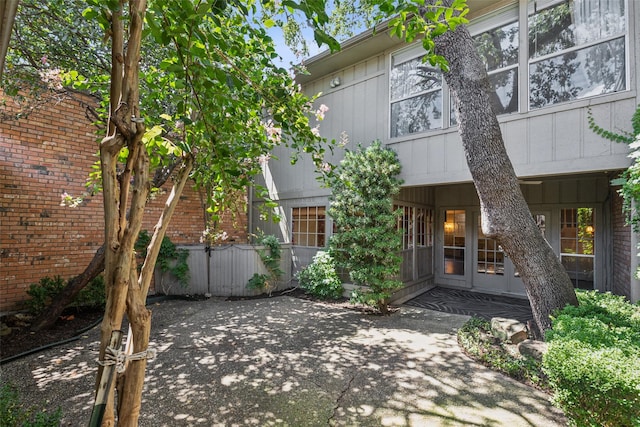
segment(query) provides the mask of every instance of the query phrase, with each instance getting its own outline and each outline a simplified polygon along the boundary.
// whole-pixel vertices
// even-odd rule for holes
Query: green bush
[[[326,251],[319,251],[314,257],[312,263],[297,274],[297,278],[301,286],[307,293],[322,299],[339,299],[343,294],[343,288],[342,283],[336,270],[335,262],[332,256]]]
[[[457,331],[457,339],[459,344],[470,357],[486,366],[503,373],[517,380],[543,388],[547,389],[546,377],[542,370],[541,362],[533,359],[524,357],[493,336],[490,323],[486,320],[476,317],[472,317]]]
[[[562,310],[552,320],[552,329],[546,333],[549,349],[543,360],[543,368],[547,375],[554,393],[554,400],[576,426],[640,426],[640,306],[629,304],[623,297],[594,291],[578,291],[579,307],[569,306]]]
[[[168,272],[177,280],[182,287],[186,288],[189,284],[190,273],[187,261],[189,255],[189,251],[185,249],[180,249],[165,235],[162,241],[156,262],[156,266],[163,273],[156,284],[163,288],[164,274]],[[146,259],[148,245],[151,243],[152,235],[146,230],[142,230],[139,235],[134,247],[141,260]],[[137,268],[141,269],[141,263]],[[165,289],[162,290],[167,293]]]
[[[383,314],[389,313],[388,301],[391,295],[404,285],[398,278],[402,259],[399,254],[402,249],[402,231],[397,227],[401,212],[393,207],[393,197],[399,193],[402,181],[399,177],[401,167],[397,154],[379,141],[375,141],[368,147],[359,146],[357,151],[347,150],[335,173],[328,178],[327,183],[332,190],[329,214],[333,219],[337,231],[331,237],[329,246],[338,266],[349,272],[350,281],[359,288],[352,293],[352,302],[362,303],[375,307]]]
[[[7,427],[54,427],[59,426],[62,414],[60,409],[52,413],[48,413],[44,411],[35,411],[31,409],[25,408],[20,403],[18,394],[14,388],[7,384],[3,384],[0,388],[0,426]]]
[[[39,283],[31,284],[27,292],[31,298],[25,303],[29,312],[36,316],[42,313],[49,303],[67,286],[68,282],[59,276],[51,277],[46,276],[40,279]],[[105,298],[104,281],[102,276],[97,276],[82,289],[69,305],[69,307],[102,307],[105,303]]]

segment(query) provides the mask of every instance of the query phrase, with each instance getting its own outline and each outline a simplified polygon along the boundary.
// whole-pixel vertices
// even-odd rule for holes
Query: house
[[[630,165],[628,146],[601,138],[588,128],[590,115],[599,126],[619,132],[631,130],[630,120],[639,102],[640,66],[640,2],[632,0],[469,0],[469,29],[486,64],[495,92],[492,103],[498,116],[505,144],[531,211],[541,231],[563,263],[576,287],[619,293],[635,301],[640,298],[640,284],[633,274],[638,263],[635,249],[638,238],[625,223],[620,197],[610,181]],[[440,72],[421,62],[423,51],[420,43],[405,44],[381,28],[364,32],[343,43],[340,53],[324,52],[305,61],[309,74],[296,77],[308,95],[323,92],[317,103],[330,107],[319,129],[324,137],[338,139],[346,131],[350,148],[378,139],[397,152],[403,168],[404,187],[394,203],[403,210],[403,252],[402,279],[406,286],[394,298],[406,298],[434,285],[522,297],[526,296],[520,275],[498,244],[481,232],[479,203],[464,156],[450,94]],[[271,160],[264,169],[265,184],[280,204],[281,222],[273,224],[253,214],[250,227],[278,235],[282,241],[292,244],[294,271],[309,263],[314,253],[325,247],[332,232],[332,220],[327,214],[330,191],[317,183],[313,166],[307,159],[291,167],[285,149],[273,153],[282,161]],[[338,163],[343,153],[337,151],[330,161]],[[253,199],[254,209],[261,201]]]

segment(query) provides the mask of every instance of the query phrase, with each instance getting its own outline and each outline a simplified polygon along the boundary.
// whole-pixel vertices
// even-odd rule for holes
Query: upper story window
[[[485,63],[490,82],[494,90],[491,100],[496,115],[514,113],[525,109],[532,110],[568,101],[626,90],[627,0],[529,0],[527,13],[519,20],[519,11],[515,3],[475,20],[469,26],[477,51]],[[393,54],[391,58],[390,85],[390,134],[392,138],[426,131],[457,124],[454,104],[439,71],[422,62],[423,49],[421,45],[415,45]],[[528,70],[521,70],[519,64],[528,64]],[[521,39],[528,39],[528,43],[520,44]]]
[[[397,137],[425,131],[442,127],[442,74],[427,63],[421,62],[425,52],[420,45],[393,55],[390,76],[390,121],[391,137]]]
[[[626,31],[625,0],[587,0],[541,1],[530,2],[528,23],[529,29],[529,76],[530,80],[529,97],[530,108],[534,109],[561,102],[624,90],[626,89],[625,62],[625,39]]]
[[[492,107],[497,115],[509,113],[518,112],[518,77],[519,33],[518,21],[515,21],[481,33],[474,37],[474,43],[479,54],[485,63],[490,82],[494,90],[491,100]]]

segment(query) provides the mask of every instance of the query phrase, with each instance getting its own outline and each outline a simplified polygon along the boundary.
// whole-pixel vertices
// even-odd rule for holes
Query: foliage
[[[544,389],[548,388],[546,376],[543,372],[541,362],[531,358],[527,358],[514,351],[503,342],[497,339],[492,335],[490,322],[473,316],[457,332],[458,343],[468,355],[482,364],[522,382],[533,384]]]
[[[628,143],[630,150],[629,156],[633,161],[629,168],[622,173],[620,177],[611,181],[611,185],[621,186],[618,192],[623,199],[623,212],[628,215],[626,223],[630,224],[635,232],[640,231],[640,212],[636,206],[640,206],[640,105],[638,105],[632,119],[632,133],[616,133],[605,129],[597,125],[590,110],[588,116],[589,128],[597,134],[611,141]],[[636,276],[640,275],[640,265],[636,270]]]
[[[543,360],[543,367],[555,392],[554,401],[577,426],[640,426],[640,336],[640,306],[631,304],[620,296],[594,291],[578,291],[579,307],[567,306],[553,318],[553,328],[547,332],[546,338],[549,343],[549,350]]]
[[[257,289],[270,292],[284,273],[280,267],[281,253],[281,246],[276,236],[272,235],[262,235],[257,240],[256,244],[265,246],[265,249],[257,249],[259,255],[263,264],[267,270],[266,274],[255,273],[248,281],[247,286],[251,289]]]
[[[4,427],[59,427],[62,414],[60,407],[54,413],[49,413],[43,410],[34,411],[34,409],[26,408],[20,403],[19,395],[13,386],[5,383],[0,386],[0,425]]]
[[[161,245],[156,264],[160,269],[162,273],[161,284],[165,273],[171,274],[178,282],[183,287],[188,287],[190,275],[187,260],[189,255],[189,251],[185,249],[180,249],[172,242],[168,236],[164,236]],[[136,242],[135,248],[142,259],[146,258],[147,249],[151,240],[151,236],[147,230],[142,230],[140,233]]]
[[[308,293],[316,297],[323,299],[338,299],[342,297],[344,288],[343,290],[342,282],[336,270],[336,264],[331,254],[326,251],[318,251],[314,257],[312,263],[296,274],[301,287]]]
[[[380,141],[376,141],[366,148],[361,147],[356,151],[347,151],[344,158],[336,169],[334,176],[328,178],[327,183],[332,189],[330,213],[338,232],[330,239],[330,247],[337,264],[349,271],[350,278],[356,285],[366,287],[354,292],[351,300],[376,307],[385,314],[388,310],[387,301],[393,291],[402,286],[401,282],[395,279],[399,273],[401,259],[399,255],[401,248],[401,232],[397,226],[399,211],[394,212],[392,198],[399,193],[402,181],[398,178],[401,168],[397,155],[393,150],[382,147]]]
[[[39,283],[31,284],[27,292],[31,298],[25,303],[30,313],[37,316],[42,313],[47,306],[66,286],[69,281],[64,280],[61,276],[49,277],[47,276],[40,279]],[[105,303],[105,297],[104,280],[102,276],[98,276],[82,289],[69,305],[69,307],[81,308],[82,307],[103,307]]]

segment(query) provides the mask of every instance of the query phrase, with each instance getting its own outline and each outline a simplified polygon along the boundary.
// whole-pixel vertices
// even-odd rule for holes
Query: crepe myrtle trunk
[[[444,77],[451,91],[457,107],[459,130],[467,162],[480,202],[482,232],[497,241],[512,261],[523,280],[532,309],[535,323],[534,334],[542,340],[545,331],[551,328],[550,315],[569,304],[578,305],[573,285],[565,269],[537,226],[522,193],[514,170],[506,151],[499,124],[490,102],[491,88],[484,64],[476,50],[472,39],[466,27],[461,25],[453,31],[449,31],[435,39],[436,52],[448,61],[449,71],[444,73]]]

